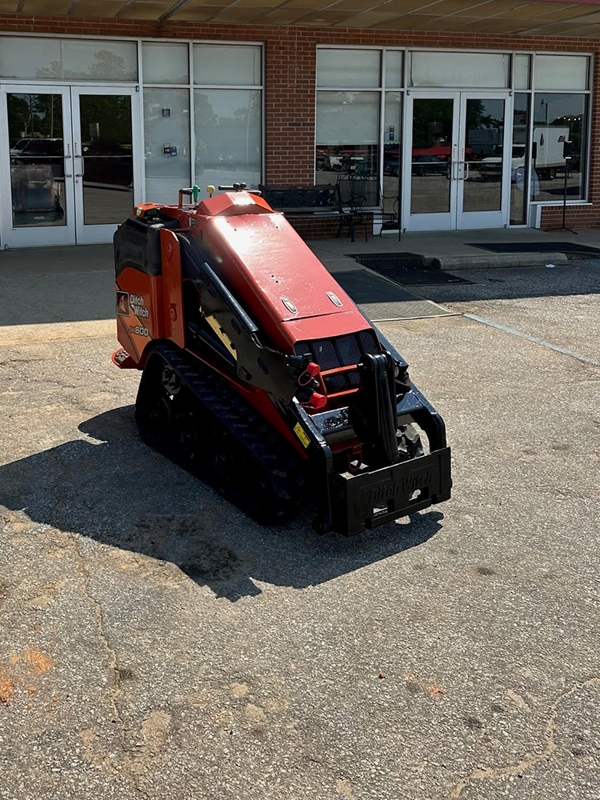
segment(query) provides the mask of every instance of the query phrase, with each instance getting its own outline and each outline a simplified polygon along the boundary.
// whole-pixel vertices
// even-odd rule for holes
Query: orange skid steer
[[[197,203],[197,188],[181,190],[178,205],[142,204],[115,233],[116,309],[120,348],[112,357],[117,367],[143,370],[135,407],[136,424],[144,441],[182,467],[195,474],[260,522],[271,522],[301,509],[316,508],[313,525],[320,533],[333,529],[350,536],[450,498],[450,454],[442,418],[409,379],[407,363],[362,313],[282,215],[269,207],[264,198],[236,184]]]

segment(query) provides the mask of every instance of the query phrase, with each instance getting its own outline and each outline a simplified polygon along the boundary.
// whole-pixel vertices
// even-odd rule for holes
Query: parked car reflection
[[[118,143],[99,141],[92,141],[82,147],[83,152],[84,172],[83,177],[84,183],[90,183],[113,186],[123,186],[128,187],[132,185],[133,177],[132,145],[122,145]]]

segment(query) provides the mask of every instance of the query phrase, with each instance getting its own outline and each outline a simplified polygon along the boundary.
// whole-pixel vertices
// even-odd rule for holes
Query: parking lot
[[[0,797],[9,800],[107,800],[111,798],[193,800],[440,800],[445,797],[466,800],[598,800],[600,770],[600,570],[600,261],[571,261],[567,267],[461,272],[474,283],[417,288],[457,315],[383,323],[383,332],[411,364],[411,377],[444,416],[453,450],[454,493],[451,502],[352,539],[312,533],[308,514],[278,528],[261,528],[198,481],[143,445],[136,433],[132,414],[139,375],[115,369],[111,248],[80,248],[77,257],[53,258],[52,251],[1,254],[0,411]]]

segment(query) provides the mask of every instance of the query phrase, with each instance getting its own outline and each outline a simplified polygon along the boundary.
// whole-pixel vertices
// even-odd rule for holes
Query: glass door
[[[140,139],[137,96],[135,89],[115,88],[73,87],[72,97],[74,182],[76,211],[76,235],[78,244],[109,242],[117,226],[130,216],[140,185],[138,143]]]
[[[69,89],[65,87],[20,86],[3,86],[0,90],[0,137],[2,156],[0,167],[2,194],[4,199],[2,225],[2,245],[13,247],[71,244],[75,242],[75,216],[73,182],[73,156]]]
[[[510,163],[511,159],[503,155],[511,150],[510,126],[505,124],[505,119],[512,119],[507,114],[508,94],[481,97],[481,93],[469,93],[461,92],[461,111],[459,141],[459,162],[456,169],[457,179],[457,229],[468,229],[502,227],[508,223],[508,213],[510,197]]]
[[[404,156],[404,229],[409,230],[445,230],[501,227],[508,224],[510,181],[510,164],[504,156],[510,141],[510,128],[504,124],[510,100],[508,93],[446,92],[409,92],[407,100],[407,139]]]
[[[403,218],[406,230],[450,230],[456,226],[456,203],[457,187],[453,172],[457,172],[459,124],[459,98],[456,92],[428,94],[409,92],[407,100],[408,123],[405,127],[406,132],[405,159],[403,172],[405,185],[403,195],[405,199]]]

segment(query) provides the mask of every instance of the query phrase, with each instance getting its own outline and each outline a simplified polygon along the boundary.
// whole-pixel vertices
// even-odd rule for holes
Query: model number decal
[[[133,333],[140,336],[149,337],[149,329],[146,327],[138,325],[134,326],[129,326],[129,330]]]

